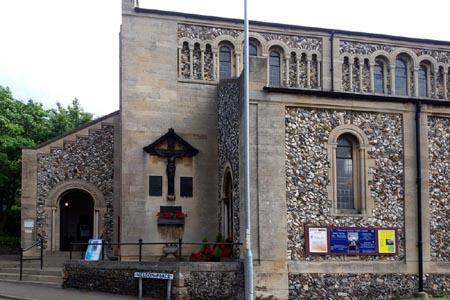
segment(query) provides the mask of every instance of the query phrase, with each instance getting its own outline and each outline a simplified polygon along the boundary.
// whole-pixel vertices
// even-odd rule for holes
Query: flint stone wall
[[[102,129],[90,131],[89,136],[78,136],[74,142],[65,142],[63,147],[52,149],[48,155],[38,157],[37,185],[37,219],[36,223],[38,236],[42,237],[46,239],[50,224],[46,224],[45,206],[48,205],[47,200],[48,193],[54,186],[63,181],[76,179],[88,182],[96,186],[103,194],[106,204],[107,211],[104,216],[104,231],[99,234],[103,234],[106,240],[111,241],[111,235],[113,231],[113,179],[114,161],[113,157],[114,141],[114,126],[110,125],[103,125]]]
[[[175,278],[172,284],[172,299],[205,300],[203,299],[224,300],[244,299],[244,274],[242,262],[203,262],[199,263],[179,262],[144,262],[140,263],[134,262],[115,262],[105,261],[93,262],[74,260],[65,262],[63,272],[63,287],[137,296],[138,292],[138,279],[133,277],[135,272],[173,273]],[[149,279],[143,279],[143,296],[149,296],[156,299],[165,299],[167,291],[167,280]]]
[[[306,255],[305,250],[304,226],[375,227],[391,227],[398,229],[398,256],[359,256],[358,260],[402,260],[405,254],[404,235],[404,192],[403,141],[402,116],[398,114],[312,109],[289,107],[286,110],[286,184],[288,244],[287,254],[289,259],[301,261],[344,260],[345,256],[318,256]],[[370,192],[374,202],[374,207],[371,217],[338,215],[331,215],[332,201],[328,196],[330,160],[326,147],[330,133],[333,129],[342,124],[352,124],[359,127],[367,136],[371,147],[368,159],[374,160],[375,166],[368,169],[373,178],[369,183]]]
[[[430,174],[429,179],[430,207],[430,236],[431,260],[436,261],[450,261],[450,174],[450,155],[449,151],[450,145],[450,118],[434,117],[428,117],[429,157],[429,170]]]
[[[240,224],[239,220],[240,210],[239,187],[239,119],[240,88],[238,80],[227,80],[220,83],[218,94],[218,171],[219,211],[218,215],[220,227],[223,221],[222,218],[223,215],[222,210],[221,200],[224,190],[223,185],[224,177],[227,166],[231,166],[232,179],[233,209],[233,231],[234,243],[240,243]],[[239,249],[235,248],[233,253],[239,253]]]
[[[333,299],[346,300],[382,299],[384,300],[413,298],[415,292],[417,292],[418,278],[416,275],[395,274],[289,274],[289,299],[321,300],[324,299],[335,300]],[[431,295],[443,292],[450,293],[450,275],[446,274],[427,274],[424,280],[424,291]]]

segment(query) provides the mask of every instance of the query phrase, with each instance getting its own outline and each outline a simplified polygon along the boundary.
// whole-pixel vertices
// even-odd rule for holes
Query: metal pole
[[[141,262],[142,256],[142,241],[144,240],[140,239],[139,240],[139,262]]]
[[[139,280],[139,299],[142,299],[142,277],[140,277]]]
[[[23,248],[21,248],[20,257],[20,282],[22,279],[23,263]]]
[[[244,0],[244,126],[245,130],[244,135],[245,151],[244,156],[244,168],[245,202],[245,242],[246,246],[245,251],[245,263],[244,267],[245,271],[245,300],[253,300],[253,260],[251,248],[251,226],[250,203],[250,183],[249,160],[249,85],[249,55],[248,51],[249,47],[249,26],[247,8],[247,0]]]
[[[173,280],[169,279],[167,285],[167,294],[166,299],[169,300],[171,299],[171,285],[172,281]]]
[[[43,256],[44,244],[44,240],[45,239],[41,238],[40,247],[41,247],[40,252],[40,268],[42,271],[43,267]]]

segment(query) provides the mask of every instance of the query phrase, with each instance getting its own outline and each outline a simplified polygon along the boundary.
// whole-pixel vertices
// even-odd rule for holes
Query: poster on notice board
[[[89,243],[85,256],[85,260],[88,261],[97,261],[100,259],[100,255],[102,250],[102,240],[100,239],[91,239],[90,238]]]

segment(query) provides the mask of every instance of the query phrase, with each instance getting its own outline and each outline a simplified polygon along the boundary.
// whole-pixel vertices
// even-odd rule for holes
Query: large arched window
[[[375,163],[373,159],[370,159],[368,153],[371,148],[368,138],[362,129],[352,124],[343,124],[333,129],[330,133],[328,141],[326,144],[328,155],[330,159],[329,185],[327,187],[329,198],[332,203],[332,213],[338,215],[352,215],[356,214],[366,216],[372,215],[372,211],[374,204],[369,185],[370,176],[368,173],[369,166]]]
[[[421,65],[418,71],[418,83],[419,97],[428,97],[428,84],[427,67],[423,65]]]
[[[258,50],[256,45],[252,43],[250,43],[249,46],[249,56],[257,56],[258,54]]]
[[[397,96],[406,96],[408,95],[407,88],[407,67],[404,61],[398,59],[396,60],[395,81],[395,91]]]
[[[220,74],[219,78],[222,79],[227,79],[231,77],[231,52],[230,48],[226,46],[222,46],[221,48],[220,46],[219,57],[219,66]]]
[[[269,80],[269,84],[275,86],[280,86],[281,84],[281,79],[280,81],[281,74],[280,55],[279,53],[275,51],[271,51],[270,53],[269,70],[270,75]]]
[[[354,158],[353,152],[354,148],[354,139],[349,135],[343,135],[338,138],[337,142],[336,155],[336,181],[337,203],[337,209],[355,210],[354,179],[354,166],[353,162]]]
[[[385,89],[384,72],[384,66],[383,62],[379,61],[376,61],[373,72],[374,76],[374,92],[382,94],[385,93]]]

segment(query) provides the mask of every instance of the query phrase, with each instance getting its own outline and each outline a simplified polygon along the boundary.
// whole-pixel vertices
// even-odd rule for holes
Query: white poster
[[[100,259],[100,255],[102,250],[102,240],[100,239],[90,239],[87,251],[86,250],[85,260],[90,261],[97,261]]]
[[[327,228],[308,228],[309,230],[309,252],[312,253],[328,253],[328,249]]]

